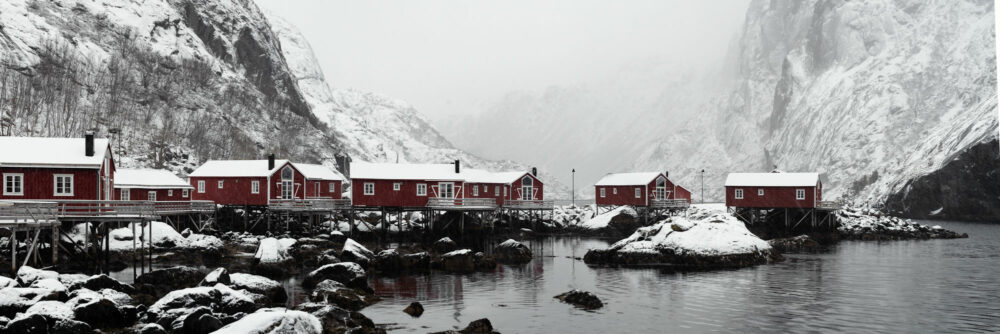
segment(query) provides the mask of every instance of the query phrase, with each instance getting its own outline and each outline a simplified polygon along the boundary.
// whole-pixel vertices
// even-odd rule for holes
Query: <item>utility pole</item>
[[[571,184],[572,182],[571,194],[572,206],[575,207],[575,168],[573,168],[572,171],[572,178],[571,176],[572,181]]]
[[[705,169],[702,169],[701,172],[701,203],[704,204],[704,177]]]

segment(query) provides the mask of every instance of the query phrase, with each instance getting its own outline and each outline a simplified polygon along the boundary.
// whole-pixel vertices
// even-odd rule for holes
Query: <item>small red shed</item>
[[[388,207],[425,207],[428,203],[428,198],[464,198],[464,177],[461,173],[460,164],[423,164],[351,162],[350,171],[352,202],[353,206]]]
[[[506,200],[544,200],[544,183],[534,174],[526,172],[492,172],[475,169],[469,169],[462,173],[466,175],[465,188],[465,198],[491,198],[496,200],[497,205],[503,205]]]
[[[331,168],[322,165],[314,164],[292,163],[302,173],[305,178],[305,199],[342,199],[342,194],[343,176]]]
[[[111,200],[113,196],[115,169],[115,161],[107,139],[96,139],[91,133],[82,138],[5,137],[0,138],[0,200]]]
[[[751,208],[815,208],[822,199],[822,185],[818,173],[792,173],[775,172],[771,173],[729,173],[725,184],[726,192],[726,206],[730,207]]]
[[[690,200],[690,192],[686,189],[675,184],[662,173],[656,172],[634,172],[632,173],[615,173],[604,175],[595,185],[596,204],[603,206],[649,206],[651,201],[661,199],[665,200],[682,199]]]
[[[193,200],[210,200],[221,205],[242,205],[265,206],[272,200],[305,199],[304,187],[306,179],[296,166],[287,160],[275,160],[270,156],[268,160],[210,160],[188,175],[189,184],[194,187]]]
[[[115,200],[132,201],[191,201],[191,192],[195,189],[184,180],[167,170],[149,169],[121,169],[116,172],[115,195]]]

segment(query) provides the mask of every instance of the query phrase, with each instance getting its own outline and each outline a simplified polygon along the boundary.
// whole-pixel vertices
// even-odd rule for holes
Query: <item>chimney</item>
[[[89,157],[94,156],[95,152],[94,145],[94,134],[91,132],[89,132],[85,134],[85,155]]]
[[[532,176],[537,177],[537,169],[536,167],[532,167],[531,171],[532,175]]]
[[[455,173],[458,174],[460,173],[460,160],[455,160],[454,163],[455,169]]]
[[[669,171],[665,171],[664,174],[665,177],[669,178]]]
[[[275,156],[273,153],[268,155],[268,170],[273,170],[275,167]]]

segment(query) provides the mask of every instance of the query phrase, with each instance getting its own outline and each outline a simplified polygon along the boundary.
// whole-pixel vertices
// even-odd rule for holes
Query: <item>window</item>
[[[484,185],[483,188],[483,192],[484,194],[488,194],[489,192],[488,188],[489,189],[487,185]]]
[[[735,189],[735,199],[742,199],[744,198],[743,193],[743,189]]]
[[[438,197],[443,198],[455,198],[454,191],[454,184],[450,182],[441,182],[438,186],[439,192]]]
[[[522,200],[532,200],[534,197],[533,179],[529,176],[526,176],[521,179]]]
[[[295,189],[294,178],[294,171],[290,165],[286,165],[281,172],[280,193],[280,198],[285,200],[292,199],[294,196]]]
[[[641,188],[634,188],[635,198],[641,198]]]
[[[426,196],[427,194],[427,185],[425,184],[417,184],[416,189],[416,195],[419,196]]]
[[[498,186],[496,187],[494,187],[494,196],[500,196],[500,187]]]
[[[618,194],[617,188],[613,188],[613,194],[616,195]]]
[[[758,189],[758,196],[763,196],[764,194],[764,189]]]
[[[183,189],[182,192],[182,197],[184,198],[188,198],[189,196],[189,190],[187,189]]]
[[[121,189],[120,192],[120,200],[125,201],[129,201],[130,199],[130,190],[128,189]]]
[[[604,198],[606,195],[606,188],[600,188],[600,197]]]
[[[204,180],[200,180],[197,182],[198,188],[198,193],[205,193],[205,182]]]
[[[173,191],[172,189],[168,189],[168,194],[167,192],[168,197],[172,197],[173,195]]]
[[[395,191],[399,191],[401,188],[401,184],[400,182],[397,182],[393,183],[393,190]]]
[[[4,181],[3,195],[10,195],[23,196],[23,173],[3,173]]]
[[[292,180],[294,177],[294,171],[290,166],[286,166],[282,169],[281,174],[281,179],[284,180]]]
[[[216,183],[218,183],[218,187],[219,189],[223,189],[224,181],[222,180],[220,180]]]
[[[260,182],[257,180],[253,180],[255,181],[251,181],[251,193],[254,194],[259,194],[260,189],[259,184],[260,186]]]
[[[147,200],[150,201],[156,201],[157,199],[156,192],[154,191],[149,191],[148,193]]]
[[[374,183],[373,183],[368,182],[363,184],[364,195],[374,195],[375,193]]]
[[[799,200],[804,200],[805,198],[805,190],[803,189],[796,189],[796,199]]]
[[[329,192],[333,193],[336,192],[336,186],[335,182],[330,182],[329,185]]]
[[[54,174],[54,196],[73,196],[73,184],[74,176],[70,174]]]
[[[472,187],[473,196],[478,196],[479,194],[479,188],[475,186]]]

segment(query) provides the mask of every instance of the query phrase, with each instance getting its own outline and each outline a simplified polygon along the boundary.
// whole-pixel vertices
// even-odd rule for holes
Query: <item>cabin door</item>
[[[454,198],[454,184],[449,182],[441,182],[443,183],[439,183],[439,197],[444,198]]]
[[[524,176],[521,181],[521,200],[532,200],[534,195],[533,190],[533,179],[528,176]]]

